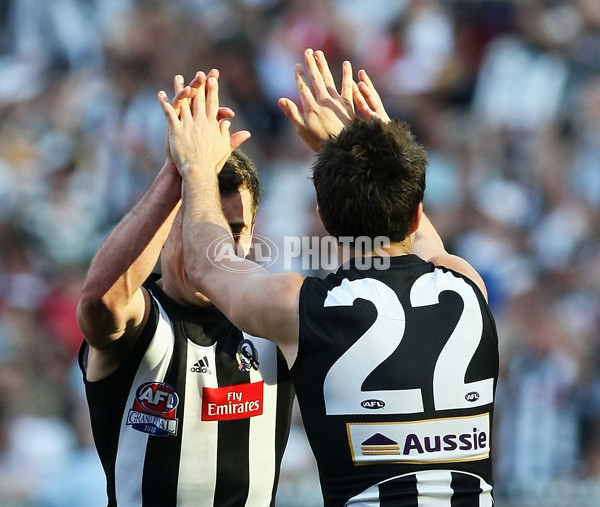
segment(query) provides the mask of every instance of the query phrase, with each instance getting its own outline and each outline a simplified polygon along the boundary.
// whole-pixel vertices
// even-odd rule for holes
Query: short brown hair
[[[362,236],[373,238],[380,236],[386,237],[393,242],[401,241],[409,235],[418,205],[424,199],[427,160],[424,148],[417,143],[407,124],[393,120],[387,123],[375,118],[362,119],[357,117],[337,135],[326,142],[313,165],[312,176],[323,225],[331,236],[356,238]]]
[[[239,150],[234,150],[222,169],[218,175],[220,195],[230,195],[236,193],[241,188],[245,188],[249,190],[252,198],[251,210],[254,223],[261,196],[261,188],[257,170],[250,158]]]

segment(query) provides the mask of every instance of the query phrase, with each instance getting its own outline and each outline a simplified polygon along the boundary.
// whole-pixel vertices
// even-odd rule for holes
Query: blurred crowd
[[[430,155],[425,208],[449,250],[466,258],[485,276],[500,335],[501,366],[496,419],[496,499],[499,506],[583,506],[600,505],[600,1],[594,0],[101,0],[0,0],[0,506],[71,507],[104,505],[104,478],[94,450],[76,355],[81,341],[74,314],[78,292],[91,257],[105,236],[146,189],[164,161],[164,117],[155,95],[160,88],[172,93],[173,76],[179,72],[189,81],[197,70],[220,69],[223,102],[237,112],[234,129],[248,128],[254,136],[243,147],[258,167],[265,193],[255,232],[277,242],[286,236],[320,236],[309,172],[313,155],[301,142],[275,103],[279,97],[296,97],[293,69],[305,48],[322,49],[338,78],[343,59],[368,71],[391,116],[409,122]],[[321,502],[313,462],[297,416],[285,457],[278,505],[311,507]]]

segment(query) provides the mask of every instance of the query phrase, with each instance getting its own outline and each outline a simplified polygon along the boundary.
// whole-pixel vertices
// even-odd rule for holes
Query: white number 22
[[[377,317],[373,324],[330,368],[324,382],[324,394],[327,415],[342,415],[373,414],[373,409],[364,407],[360,404],[367,399],[382,401],[384,405],[377,410],[377,414],[403,414],[424,412],[421,388],[393,390],[362,391],[362,385],[367,377],[398,348],[405,334],[405,311],[394,291],[384,283],[371,278],[350,281],[345,278],[341,285],[331,290],[324,303],[324,307],[341,306],[351,306],[357,298],[365,299],[376,305]],[[465,281],[447,272],[437,270],[433,273],[426,273],[416,280],[410,292],[411,307],[431,306],[439,303],[439,293],[449,290],[457,293],[463,300],[464,308],[457,325],[442,350],[436,362],[433,373],[433,397],[436,410],[457,409],[485,405],[493,402],[493,377],[465,384],[465,374],[481,340],[483,325],[476,294]],[[468,397],[468,393],[477,393],[478,398]]]

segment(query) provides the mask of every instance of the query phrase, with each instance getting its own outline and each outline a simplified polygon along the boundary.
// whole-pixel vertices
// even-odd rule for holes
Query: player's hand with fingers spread
[[[201,71],[196,72],[194,77],[187,86],[184,86],[185,81],[183,76],[179,74],[175,76],[173,81],[174,95],[170,103],[178,117],[182,106],[185,101],[191,101],[197,94],[200,87],[204,85],[209,77],[219,78],[219,70],[213,69],[207,74]],[[220,106],[217,118],[219,120],[232,118],[236,115],[233,110],[227,107]],[[165,136],[165,146],[168,162],[174,165],[171,154],[168,131]]]
[[[168,100],[167,96],[164,91],[159,92],[159,100],[166,117],[170,152],[173,160],[181,174],[189,170],[195,170],[199,169],[219,171],[233,150],[250,137],[250,133],[246,131],[239,131],[230,136],[230,120],[219,120],[219,112],[218,81],[216,76],[212,75],[207,77],[199,83],[194,93],[189,85],[180,89],[173,100],[179,111]]]
[[[385,109],[382,101],[379,95],[366,71],[361,69],[358,73],[359,83],[353,83],[353,97],[357,115],[364,118],[369,117],[376,117],[387,123],[391,120]]]
[[[327,61],[322,51],[315,51],[308,49],[303,53],[308,76],[308,82],[301,64],[297,64],[295,68],[295,78],[302,110],[291,100],[287,98],[281,98],[278,103],[285,116],[291,121],[298,133],[308,146],[316,152],[320,151],[322,143],[333,135],[337,135],[354,117],[352,68],[350,62],[344,61],[342,69],[342,81],[339,93]]]
[[[171,104],[178,115],[183,100],[192,100],[197,94],[200,87],[205,84],[207,79],[211,77],[219,78],[220,74],[217,69],[212,69],[207,75],[202,71],[197,71],[194,77],[187,86],[188,90],[183,95],[179,95],[184,89],[184,79],[182,75],[176,75],[174,78],[174,97]],[[235,113],[231,108],[223,106],[219,107],[218,119],[220,120],[234,117]]]

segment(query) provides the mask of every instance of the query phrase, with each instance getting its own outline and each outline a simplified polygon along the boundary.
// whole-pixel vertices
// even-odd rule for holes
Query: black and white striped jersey
[[[377,507],[489,507],[493,506],[492,486],[477,475],[449,469],[425,470],[387,479],[363,491],[346,502],[346,506]]]
[[[494,399],[498,373],[498,337],[493,317],[478,287],[462,275],[426,262],[414,255],[387,258],[390,264],[388,269],[365,268],[354,261],[324,279],[306,278],[300,293],[300,337],[298,355],[291,373],[308,438],[317,461],[325,505],[398,506],[492,506],[492,428]]]
[[[125,363],[110,376],[97,382],[85,382],[94,439],[107,479],[108,505],[122,507],[147,506],[268,506],[274,503],[281,462],[289,431],[293,395],[286,362],[278,349],[268,340],[241,334],[217,309],[183,307],[167,297],[153,281],[145,284],[152,297],[152,311],[149,320]],[[80,365],[84,374],[88,348],[84,342],[80,354]]]

